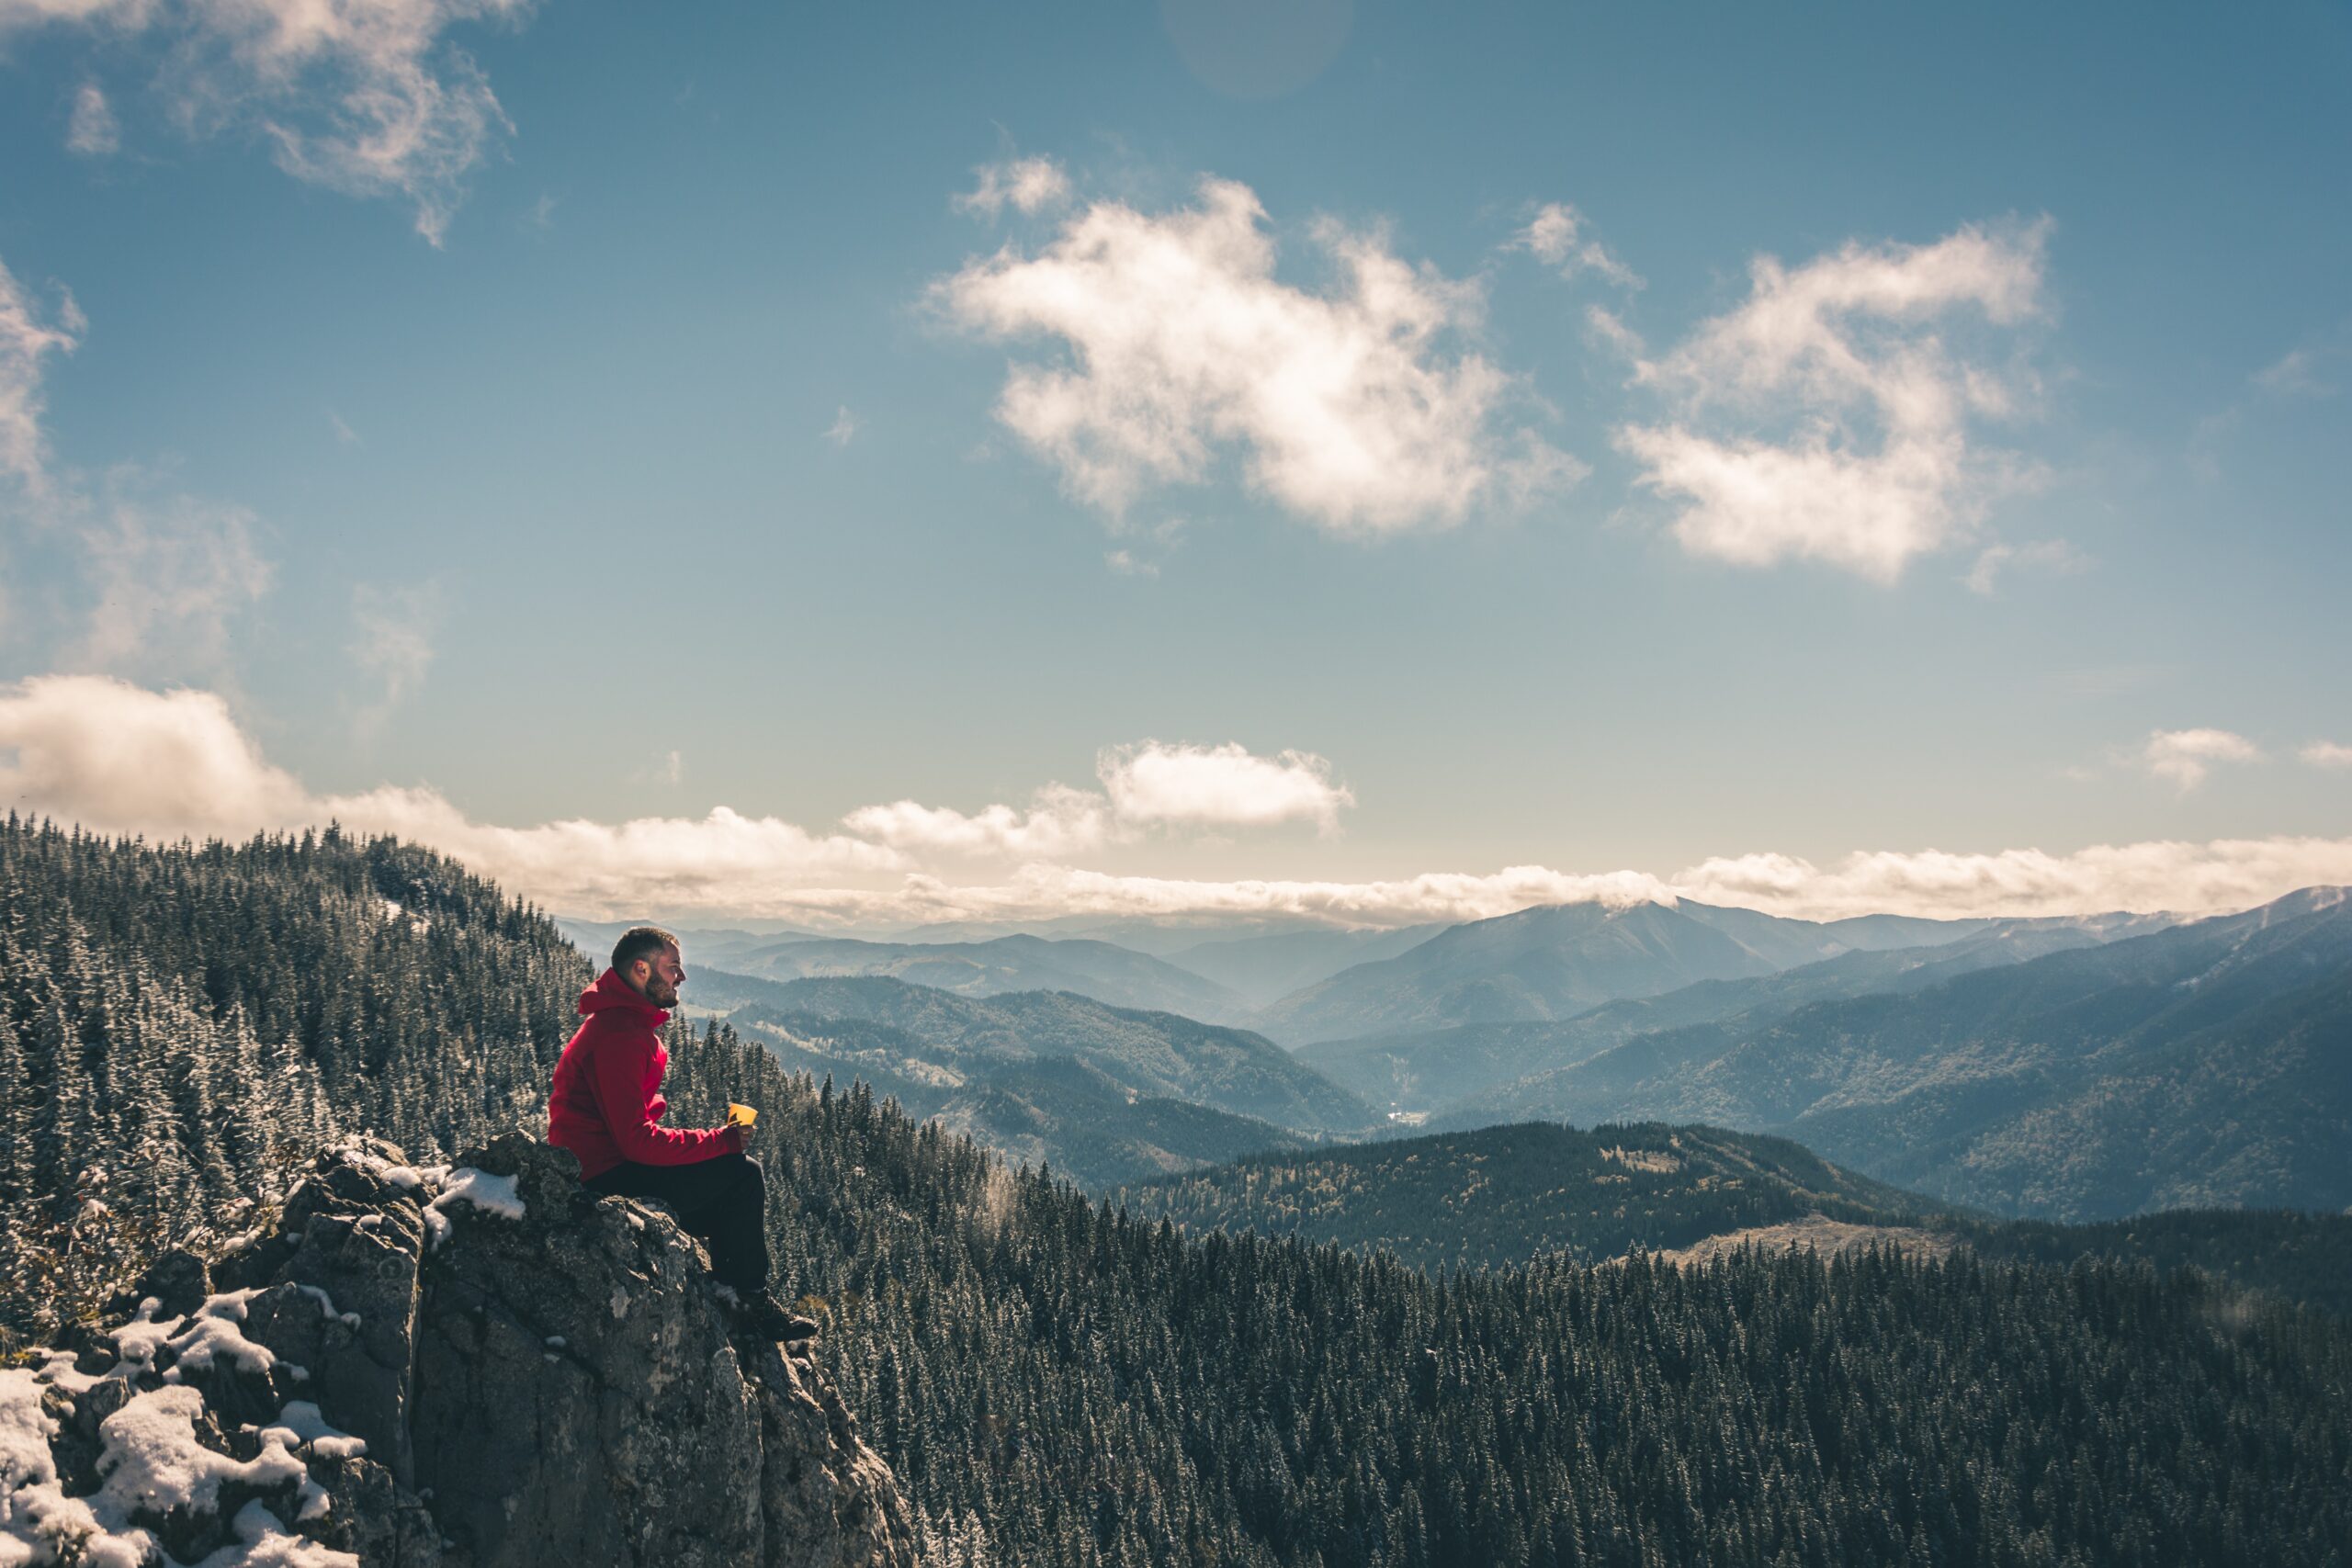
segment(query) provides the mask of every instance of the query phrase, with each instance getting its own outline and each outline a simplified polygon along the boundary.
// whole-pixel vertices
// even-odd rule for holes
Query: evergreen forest
[[[1050,1170],[1017,1168],[858,1083],[813,1082],[725,1024],[670,1026],[672,1120],[707,1125],[729,1098],[757,1104],[781,1282],[827,1325],[817,1353],[914,1502],[933,1560],[945,1564],[1346,1564],[2346,1563],[2352,1542],[2352,1324],[2187,1269],[2121,1260],[1738,1253],[1701,1268],[1553,1253],[1521,1265],[1441,1270],[1301,1238],[1190,1230],[1084,1194]],[[543,1111],[546,1080],[592,968],[541,915],[431,853],[329,831],[232,846],[143,846],[12,820],[1,835],[0,1202],[6,1204],[6,1330],[18,1346],[103,1307],[109,1270],[162,1239],[211,1241],[266,1218],[284,1161],[336,1133],[379,1132],[426,1160]]]

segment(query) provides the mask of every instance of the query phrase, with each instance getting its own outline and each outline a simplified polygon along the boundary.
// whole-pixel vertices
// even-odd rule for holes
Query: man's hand
[[[730,1101],[727,1109],[727,1126],[749,1130],[755,1123],[758,1114],[756,1108]]]

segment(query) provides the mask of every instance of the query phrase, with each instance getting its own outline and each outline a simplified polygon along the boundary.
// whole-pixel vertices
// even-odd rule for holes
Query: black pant
[[[653,1199],[673,1209],[684,1231],[705,1241],[711,1258],[713,1278],[743,1294],[753,1295],[765,1291],[772,1268],[764,1224],[765,1177],[757,1160],[738,1152],[703,1161],[677,1166],[653,1166],[626,1162],[586,1181],[586,1185],[604,1194]]]

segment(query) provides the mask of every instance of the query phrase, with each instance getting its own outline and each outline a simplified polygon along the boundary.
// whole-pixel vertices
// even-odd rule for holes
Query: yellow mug
[[[755,1123],[759,1113],[756,1108],[730,1101],[727,1107],[729,1125],[749,1128]]]

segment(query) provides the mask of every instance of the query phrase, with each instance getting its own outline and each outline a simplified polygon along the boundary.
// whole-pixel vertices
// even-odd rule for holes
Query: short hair
[[[611,956],[611,967],[625,976],[636,961],[681,945],[676,935],[661,928],[648,925],[635,927],[623,933],[616,942]]]

